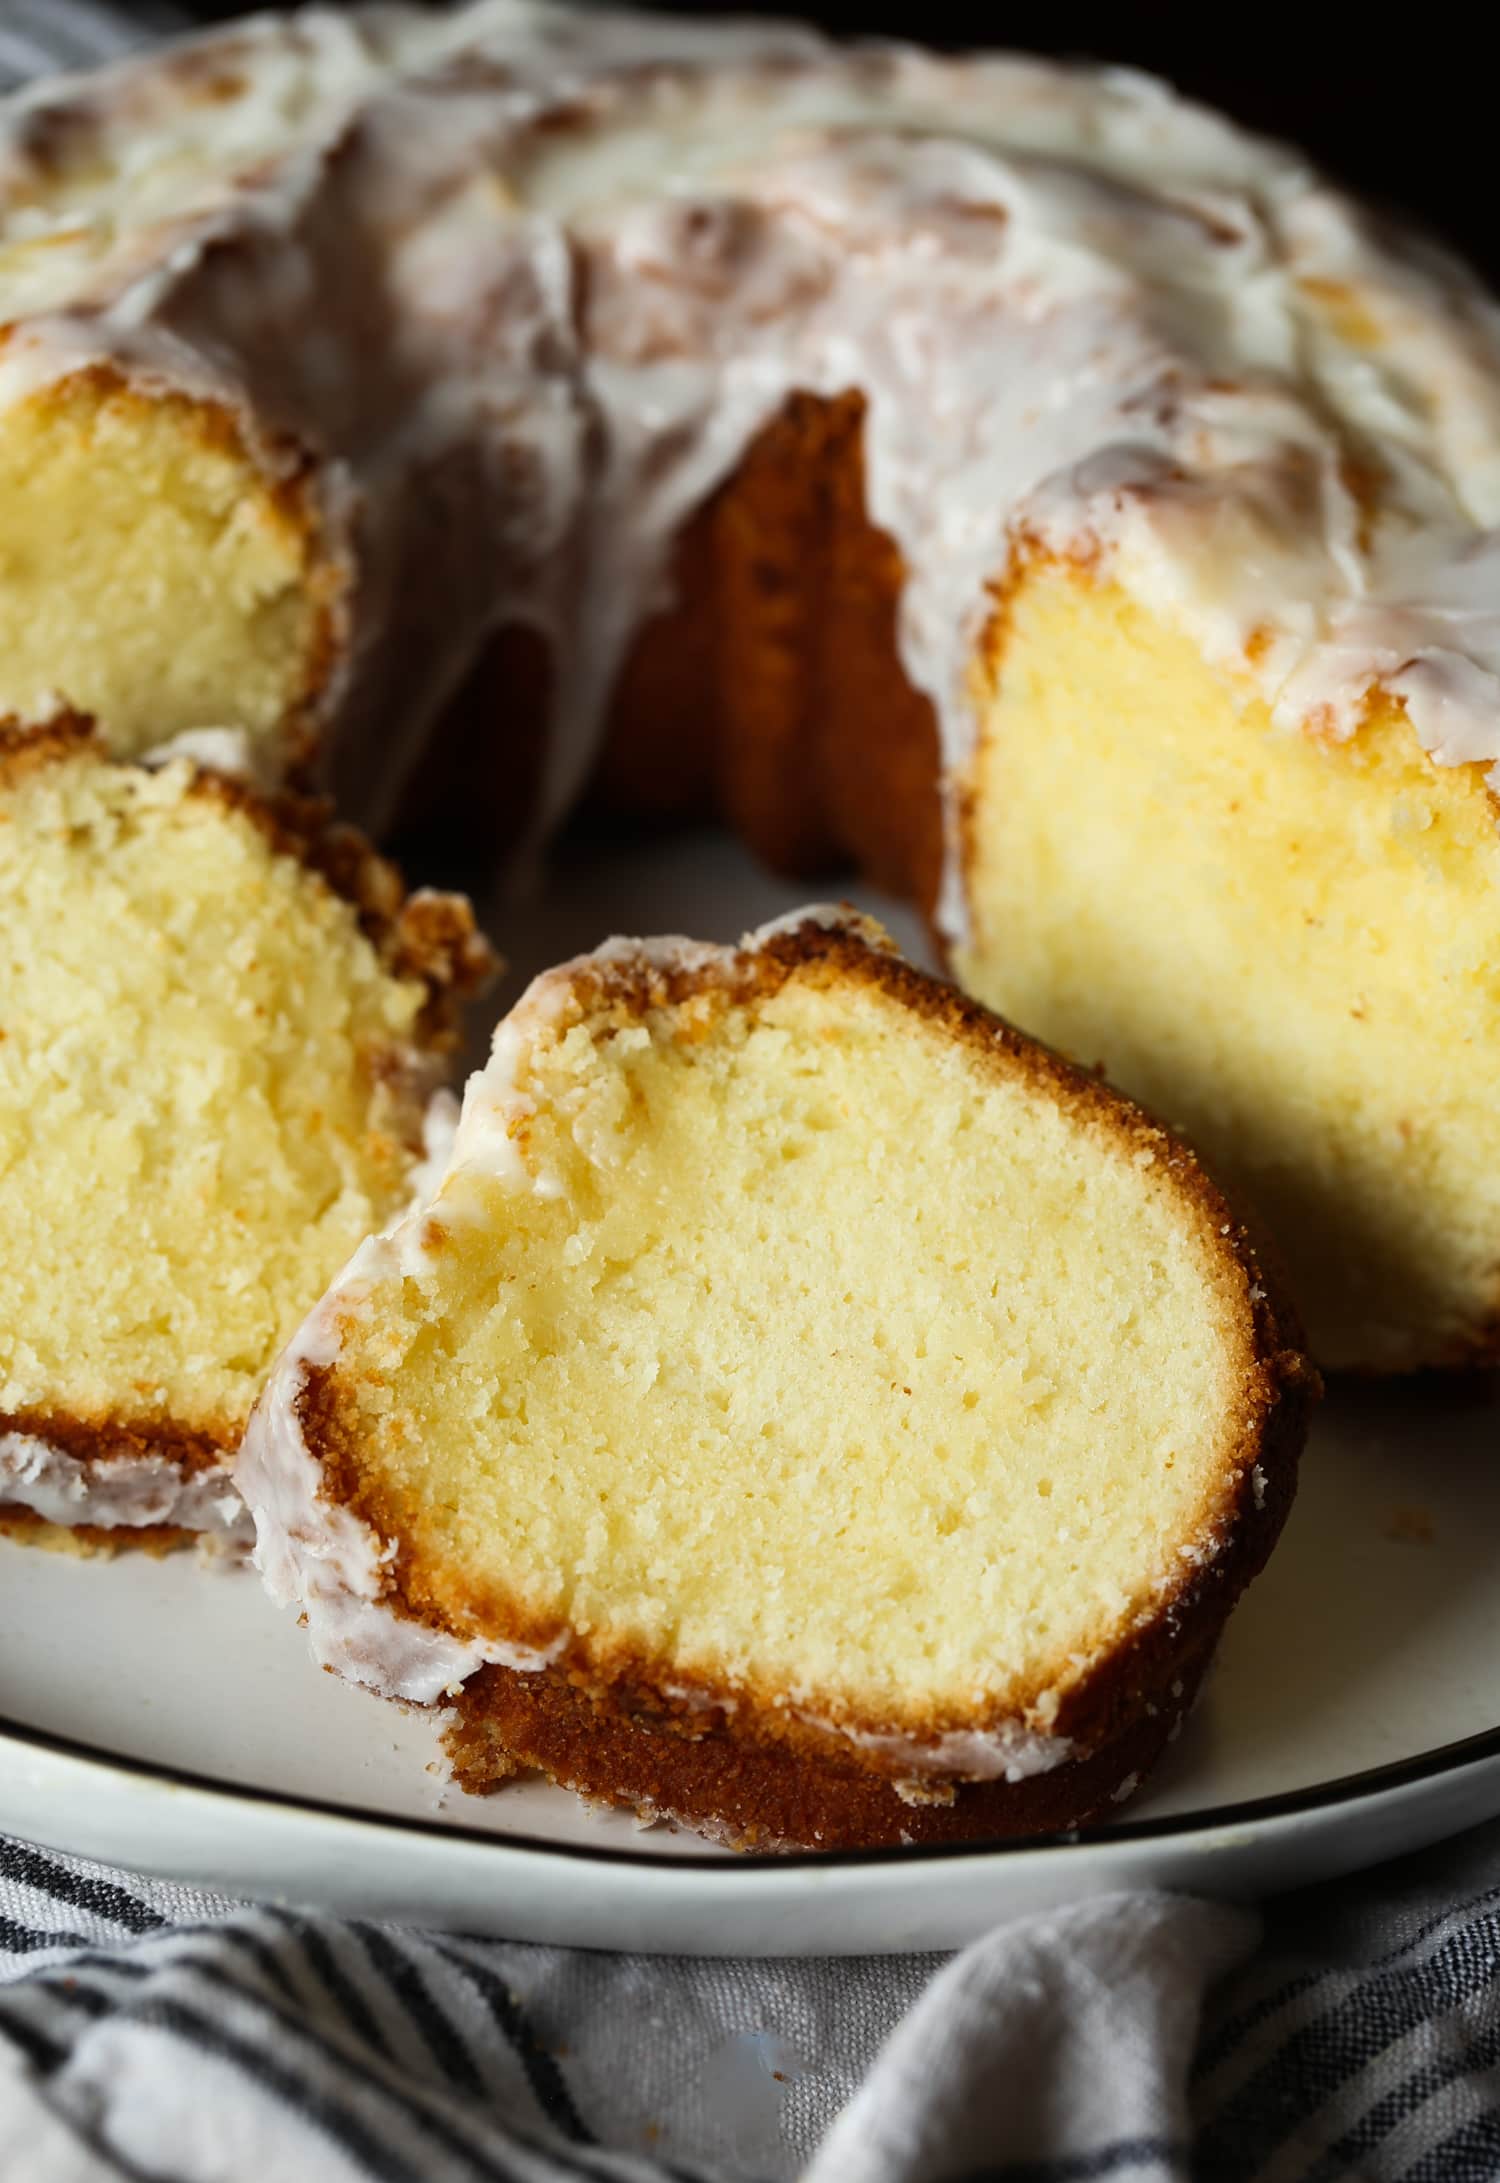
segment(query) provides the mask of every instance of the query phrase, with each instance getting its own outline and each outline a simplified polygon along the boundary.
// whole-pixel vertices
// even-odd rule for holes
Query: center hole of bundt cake
[[[1137,1141],[1110,1114],[1060,1100],[985,1029],[957,1031],[872,982],[839,989],[794,976],[767,999],[658,1008],[627,1024],[579,1022],[530,1054],[522,1181],[459,1168],[427,1221],[428,1257],[348,1325],[337,1384],[344,1446],[361,1450],[355,1500],[403,1543],[401,1581],[409,1601],[469,1627],[540,1633],[565,1621],[600,1649],[670,1656],[684,1669],[855,1693],[891,1717],[935,1693],[1009,1694],[1060,1647],[1082,1650],[1180,1572],[1179,1544],[1224,1489],[1219,1442],[1234,1409],[1224,1323],[1241,1305],[1213,1293],[1210,1249]]]

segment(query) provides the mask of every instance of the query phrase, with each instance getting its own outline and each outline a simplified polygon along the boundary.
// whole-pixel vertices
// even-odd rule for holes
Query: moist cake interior
[[[406,1196],[429,1085],[415,1081],[417,1025],[430,993],[420,980],[392,977],[350,904],[292,854],[279,852],[263,820],[181,761],[147,772],[42,738],[8,752],[0,785],[0,937],[6,1000],[0,1054],[0,1299],[6,1424],[51,1429],[161,1426],[233,1447],[271,1359],[335,1268]]]
[[[111,750],[135,756],[187,731],[233,726],[277,761],[321,662],[333,572],[316,569],[313,538],[294,483],[278,483],[249,458],[226,414],[180,397],[135,394],[102,371],[85,373],[9,408],[0,420],[0,505],[7,511],[0,602],[0,714],[44,722],[57,707],[62,686],[68,705],[105,723]]]
[[[452,1628],[542,1642],[566,1624],[599,1663],[670,1659],[677,1679],[788,1689],[824,1713],[917,1723],[1026,1700],[1182,1580],[1181,1541],[1210,1529],[1239,1485],[1225,1457],[1242,1430],[1240,1381],[1253,1338],[1242,1284],[1153,1152],[1006,1058],[976,1068],[971,1043],[869,982],[832,1008],[813,979],[793,978],[752,1008],[712,991],[637,1019],[585,1021],[528,1049],[517,1088],[536,1110],[514,1142],[526,1178],[457,1169],[431,1208],[405,1275],[345,1299],[337,1369],[313,1376],[302,1406],[325,1462],[325,1489],[399,1544],[393,1568],[410,1610]]]
[[[1500,1312],[1500,1108],[1474,1092],[1500,1061],[1500,839],[1494,798],[1478,767],[1434,768],[1398,707],[1379,699],[1352,740],[1338,742],[1273,722],[1265,704],[1114,586],[1045,566],[1027,572],[993,638],[995,690],[975,774],[983,824],[972,831],[973,937],[954,958],[961,981],[989,1005],[1090,1063],[1178,1127],[1268,1221],[1284,1249],[1322,1364],[1416,1366],[1446,1337],[1456,1361],[1473,1341],[1476,1295]]]

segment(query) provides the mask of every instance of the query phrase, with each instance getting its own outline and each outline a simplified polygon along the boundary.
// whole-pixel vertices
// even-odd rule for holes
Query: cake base
[[[0,1503],[0,1535],[27,1545],[82,1558],[110,1557],[122,1551],[142,1551],[156,1558],[222,1536],[172,1524],[112,1527],[94,1524],[61,1525],[18,1503]]]
[[[677,1821],[741,1851],[855,1850],[925,1843],[1002,1840],[1065,1832],[1111,1817],[1152,1769],[1191,1708],[1213,1652],[1209,1644],[1184,1661],[1172,1684],[1172,1702],[1135,1718],[1119,1736],[1093,1753],[1014,1781],[955,1782],[948,1796],[937,1782],[923,1783],[922,1801],[911,1801],[891,1777],[849,1755],[786,1743],[751,1741],[721,1725],[696,1734],[681,1721],[633,1719],[556,1672],[526,1673],[491,1664],[470,1680],[456,1702],[457,1720],[444,1739],[456,1782],[470,1793],[489,1793],[521,1770],[535,1768],[587,1799],[632,1808],[644,1819]]]

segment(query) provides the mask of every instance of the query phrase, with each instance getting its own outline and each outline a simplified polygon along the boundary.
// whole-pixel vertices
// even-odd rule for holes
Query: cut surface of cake
[[[718,811],[773,862],[800,873],[849,862],[929,909],[965,985],[1146,1096],[1270,1208],[1318,1354],[1333,1364],[1392,1371],[1500,1356],[1500,1205],[1488,1087],[1500,1060],[1492,946],[1500,675],[1500,317],[1464,269],[1333,191],[1305,162],[1134,74],[828,41],[802,28],[484,0],[444,13],[389,7],[262,17],[0,104],[0,709],[43,718],[61,701],[90,711],[120,753],[212,728],[264,779],[317,764],[363,824],[483,822],[507,843],[546,832],[592,783],[636,809]]]
[[[1500,827],[1483,767],[1432,765],[1399,705],[1375,700],[1348,741],[1280,722],[1248,680],[1209,665],[1183,635],[1152,620],[1117,586],[1054,567],[1029,570],[992,637],[995,690],[983,730],[970,878],[972,929],[954,968],[976,995],[1066,1051],[1101,1060],[1114,1080],[1183,1129],[1241,1201],[1256,1206],[1286,1251],[1322,1365],[1393,1369],[1486,1362],[1500,1333],[1500,1114],[1480,1086],[1500,1055]]]
[[[421,1205],[358,1252],[278,1361],[236,1467],[272,1593],[300,1606],[319,1660],[390,1697],[456,1706],[449,1747],[460,1781],[481,1790],[530,1765],[579,1790],[767,1849],[1040,1831],[1111,1811],[1175,1731],[1237,1594],[1269,1553],[1287,1509],[1315,1382],[1247,1237],[1187,1151],[1138,1110],[902,960],[866,919],[809,911],[727,948],[618,941],[538,979],[497,1032],[491,1063],[470,1082],[450,1162]]]
[[[466,905],[451,896],[404,896],[393,870],[311,804],[266,800],[181,758],[151,770],[108,758],[84,722],[0,737],[0,1529],[32,1537],[158,1544],[244,1527],[227,1468],[271,1359],[347,1254],[409,1199],[446,1067],[455,999],[485,965]]]
[[[209,727],[231,732],[239,742],[241,765],[255,777],[274,781],[305,755],[333,656],[338,584],[318,558],[315,515],[295,456],[252,451],[230,412],[174,395],[138,393],[118,372],[102,366],[38,388],[0,418],[0,503],[7,512],[7,554],[0,596],[0,712],[44,723],[62,702],[100,721],[113,752],[134,756]]]

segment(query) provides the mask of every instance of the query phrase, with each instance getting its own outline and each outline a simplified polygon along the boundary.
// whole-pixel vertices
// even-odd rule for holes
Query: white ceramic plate
[[[290,1616],[277,1614],[248,1573],[217,1574],[186,1557],[85,1562],[0,1544],[0,1828],[66,1849],[223,1888],[523,1938],[607,1947],[766,1955],[950,1947],[1022,1911],[1120,1887],[1161,1884],[1221,1895],[1258,1894],[1357,1868],[1500,1812],[1500,1486],[1494,1389],[1488,1381],[1457,1388],[1342,1389],[1324,1408],[1304,1465],[1302,1490],[1281,1547],[1231,1624],[1209,1692],[1164,1765],[1118,1823],[1082,1836],[992,1849],[944,1848],[755,1860],[718,1853],[690,1836],[587,1810],[565,1793],[528,1781],[481,1801],[438,1784],[434,1727],[315,1671]],[[522,974],[621,929],[729,937],[797,899],[719,837],[641,848],[579,846],[566,856],[543,903],[493,920]],[[914,922],[890,911],[901,939],[920,953]]]

